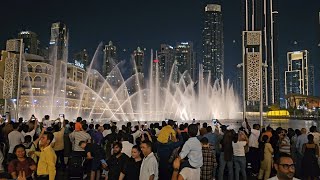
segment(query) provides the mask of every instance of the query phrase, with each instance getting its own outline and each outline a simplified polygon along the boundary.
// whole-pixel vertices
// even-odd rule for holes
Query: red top
[[[8,171],[11,175],[12,172],[16,172],[17,177],[18,176],[20,171],[24,171],[26,176],[27,177],[31,177],[31,176],[33,172],[30,168],[30,166],[35,165],[36,165],[36,164],[33,159],[32,159],[28,157],[23,161],[20,161],[17,159],[12,160],[9,164],[8,167]]]

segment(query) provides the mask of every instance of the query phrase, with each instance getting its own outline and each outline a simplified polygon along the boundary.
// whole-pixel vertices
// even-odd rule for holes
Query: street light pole
[[[19,113],[20,99],[21,83],[21,77],[22,69],[21,71],[22,65],[22,61],[23,45],[23,39],[20,39],[20,51],[19,58],[18,73],[18,83],[17,94],[16,109],[16,121],[17,121],[19,117]]]

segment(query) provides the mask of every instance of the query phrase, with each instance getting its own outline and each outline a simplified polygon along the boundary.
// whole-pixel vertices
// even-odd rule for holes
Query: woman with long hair
[[[26,153],[25,146],[21,144],[15,146],[13,153],[14,153],[16,158],[11,161],[10,162],[8,166],[8,171],[11,175],[13,179],[17,179],[19,174],[19,172],[24,172],[27,180],[31,180],[33,179],[32,176],[37,167],[35,162],[31,158],[26,156]]]
[[[228,167],[228,178],[229,180],[233,180],[233,153],[232,142],[234,133],[235,132],[231,130],[227,130],[224,135],[222,140],[221,141],[221,147],[222,145],[221,152],[219,162],[220,167],[219,168],[218,178],[219,180],[223,180],[224,178],[224,171],[226,164]]]
[[[309,134],[307,138],[308,138],[308,143],[305,143],[303,146],[302,151],[303,155],[302,164],[302,174],[304,178],[309,179],[317,179],[318,176],[320,176],[320,170],[317,159],[318,159],[319,155],[319,149],[318,145],[314,143],[314,136],[311,134]]]
[[[141,149],[139,148],[140,147],[136,145],[132,147],[131,153],[131,157],[127,162],[125,165],[123,171],[122,169],[120,175],[119,180],[127,179],[134,180],[139,180],[140,169],[142,162],[142,158]]]
[[[267,135],[263,135],[261,139],[260,148],[261,163],[259,172],[258,179],[262,179],[266,180],[269,179],[271,173],[272,163],[272,159],[273,151],[274,151],[271,144],[269,142],[269,138]]]

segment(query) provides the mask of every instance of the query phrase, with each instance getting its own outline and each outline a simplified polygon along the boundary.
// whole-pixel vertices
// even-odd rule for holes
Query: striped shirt
[[[279,151],[285,153],[289,154],[290,156],[291,152],[291,149],[290,140],[287,136],[280,142],[280,146]]]
[[[91,140],[91,136],[89,134],[84,131],[75,131],[73,132],[69,135],[69,136],[73,146],[73,151],[85,151],[79,146],[79,142],[81,141],[84,141],[89,142]]]

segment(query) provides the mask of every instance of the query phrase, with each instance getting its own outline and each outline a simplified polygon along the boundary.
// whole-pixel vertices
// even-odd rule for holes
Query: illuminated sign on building
[[[82,68],[83,70],[84,68],[84,64],[76,60],[75,59],[75,64],[74,62],[75,66]]]

